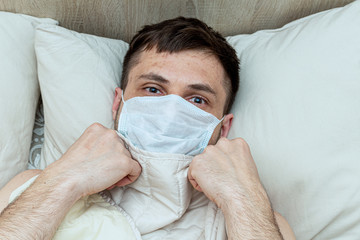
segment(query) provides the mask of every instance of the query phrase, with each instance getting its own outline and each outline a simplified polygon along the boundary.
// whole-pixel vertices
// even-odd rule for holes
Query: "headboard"
[[[204,21],[225,36],[233,35],[243,33],[252,33],[261,29],[268,29],[277,28],[293,20],[324,10],[342,6],[354,0],[347,0],[266,0],[152,0],[150,1],[142,0],[48,0],[0,0],[0,10],[26,14],[38,17],[48,17],[59,21],[61,26],[80,32],[129,41],[136,31],[145,24],[155,23],[165,19],[181,16],[198,18]]]

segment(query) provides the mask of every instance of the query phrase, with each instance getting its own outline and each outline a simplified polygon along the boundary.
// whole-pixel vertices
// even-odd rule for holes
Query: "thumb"
[[[128,175],[123,178],[115,184],[113,184],[119,187],[127,185],[134,182],[140,175],[142,171],[141,165],[135,160],[131,159],[129,163],[129,171]]]
[[[190,166],[188,173],[188,179],[192,186],[198,191],[203,192],[200,186],[195,179],[192,174],[192,170]]]

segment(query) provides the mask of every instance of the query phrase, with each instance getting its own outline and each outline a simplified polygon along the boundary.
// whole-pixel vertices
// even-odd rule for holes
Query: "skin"
[[[98,124],[92,124],[59,160],[50,165],[43,171],[24,172],[8,183],[0,193],[0,209],[5,208],[0,217],[0,239],[6,239],[10,236],[20,239],[51,239],[66,213],[79,198],[116,186],[123,186],[135,181],[141,172],[141,167],[132,157],[114,130],[108,129]],[[291,229],[285,219],[272,210],[268,197],[260,181],[256,167],[246,141],[240,138],[232,140],[226,139],[233,119],[233,114],[226,114],[221,124],[216,128],[208,146],[203,153],[195,156],[189,168],[188,177],[194,188],[201,191],[223,211],[229,239],[295,239]],[[177,94],[196,106],[220,119],[222,118],[226,99],[226,92],[224,86],[225,74],[221,65],[215,57],[198,51],[185,51],[178,53],[157,53],[154,49],[142,53],[138,63],[130,71],[128,84],[124,92],[124,100],[139,96],[159,96],[169,94]],[[37,180],[12,204],[6,207],[11,192],[35,174],[39,174]],[[114,120],[118,119],[122,108],[121,89],[117,87],[112,109]]]

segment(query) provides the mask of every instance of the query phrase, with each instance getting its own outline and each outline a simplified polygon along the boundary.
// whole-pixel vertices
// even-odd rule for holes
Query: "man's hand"
[[[99,124],[92,124],[83,134],[69,149],[61,158],[49,166],[42,172],[31,186],[14,202],[7,207],[0,215],[0,239],[51,239],[67,212],[80,197],[92,194],[105,189],[115,184],[121,186],[128,184],[136,180],[141,172],[141,168],[137,161],[132,159],[130,153],[125,147],[123,142],[114,130],[108,129]]]
[[[279,229],[276,223],[273,211],[266,193],[260,181],[256,166],[251,155],[249,146],[243,139],[239,138],[232,140],[221,138],[216,145],[211,145],[207,146],[202,154],[195,156],[190,166],[188,174],[189,180],[195,189],[201,191],[223,211],[225,217],[228,235],[229,239],[282,239]]]
[[[216,145],[211,145],[207,146],[202,154],[195,156],[190,166],[188,176],[190,181],[194,188],[205,193],[209,199],[217,204],[219,208],[224,208],[230,198],[252,198],[253,192],[255,190],[259,190],[262,192],[263,190],[256,167],[251,155],[250,150],[247,144],[243,139],[239,138],[233,140],[229,140],[225,138],[220,138]]]
[[[83,134],[68,150],[60,159],[52,164],[43,171],[44,175],[51,175],[53,178],[57,176],[64,177],[72,181],[76,186],[76,191],[82,196],[93,194],[103,190],[111,186],[123,186],[131,183],[137,179],[141,172],[141,167],[138,162],[132,159],[130,152],[126,149],[123,142],[114,130],[106,128],[97,123],[90,126]]]

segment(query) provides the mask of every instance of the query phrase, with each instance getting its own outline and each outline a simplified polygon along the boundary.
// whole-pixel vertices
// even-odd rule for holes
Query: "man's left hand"
[[[204,192],[207,197],[221,208],[226,201],[234,197],[254,197],[250,195],[256,191],[264,191],[260,181],[256,166],[251,155],[249,147],[245,140],[238,138],[233,140],[229,140],[225,138],[220,138],[216,145],[210,145],[205,148],[204,152],[194,157],[189,169],[188,176],[189,180],[195,189]]]
[[[239,138],[232,140],[222,138],[214,145],[210,145],[205,148],[204,152],[194,157],[188,172],[188,178],[194,188],[202,192],[221,209],[224,214],[226,224],[227,234],[229,239],[283,239],[277,223],[267,195],[260,181],[257,169],[250,152],[249,146],[243,139]],[[292,229],[286,224],[284,229]]]

